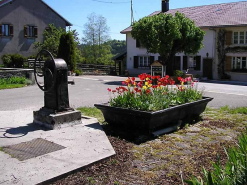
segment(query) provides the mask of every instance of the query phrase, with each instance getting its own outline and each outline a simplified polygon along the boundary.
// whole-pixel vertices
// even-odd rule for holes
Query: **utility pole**
[[[131,24],[132,26],[134,22],[133,9],[133,0],[131,0]]]

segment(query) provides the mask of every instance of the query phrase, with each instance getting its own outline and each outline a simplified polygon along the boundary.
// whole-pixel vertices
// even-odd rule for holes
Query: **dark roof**
[[[165,13],[175,15],[176,12],[179,12],[185,14],[185,16],[189,18],[194,21],[197,26],[202,28],[205,27],[215,27],[236,26],[247,25],[247,1],[243,1],[241,2],[225,3],[221,4],[217,4],[200,6],[181,8],[176,9],[172,9]],[[132,27],[131,26],[120,32],[125,34],[126,33],[131,31]],[[161,11],[157,11],[148,16],[152,16],[161,13]]]
[[[66,22],[66,26],[72,26],[72,24],[64,18],[57,12],[46,3],[42,0],[40,0],[41,2],[47,6],[56,14],[62,19]],[[12,0],[0,0],[0,7],[1,7],[8,3],[14,1]]]

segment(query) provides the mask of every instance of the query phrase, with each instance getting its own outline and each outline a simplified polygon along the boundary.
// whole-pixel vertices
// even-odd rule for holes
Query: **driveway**
[[[75,81],[76,85],[69,85],[69,89],[70,103],[71,107],[77,108],[83,106],[88,106],[92,107],[96,103],[101,103],[109,101],[110,96],[107,91],[107,88],[114,88],[121,85],[121,82],[126,79],[126,77],[104,76],[81,76],[79,77],[72,77]],[[227,105],[231,107],[236,107],[247,106],[247,84],[238,85],[211,83],[200,82],[198,86],[199,89],[204,89],[204,96],[214,97],[213,101],[209,103],[209,106],[217,108]],[[0,111],[21,110],[37,110],[44,105],[43,100],[44,93],[35,85],[18,89],[0,90]]]

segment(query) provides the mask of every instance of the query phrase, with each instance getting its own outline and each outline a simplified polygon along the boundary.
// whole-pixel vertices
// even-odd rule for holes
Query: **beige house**
[[[163,0],[162,1],[161,11],[156,11],[149,15],[150,16],[156,15],[161,13],[174,14],[177,12],[184,13],[186,17],[187,17],[194,21],[196,25],[206,32],[203,43],[204,47],[195,55],[186,55],[183,53],[177,53],[175,61],[176,65],[176,69],[187,71],[192,74],[211,79],[219,79],[218,71],[219,59],[217,48],[218,44],[217,43],[220,29],[225,30],[225,45],[223,51],[227,53],[224,59],[224,72],[231,76],[231,80],[242,81],[247,81],[247,6],[247,1],[202,6],[190,7],[169,10],[169,4]],[[141,47],[140,43],[132,38],[131,33],[132,28],[131,26],[121,31],[122,34],[126,34],[127,50],[127,70],[129,70],[130,74],[136,75],[145,72],[150,72],[150,64],[154,61],[159,59],[159,54],[155,53],[148,53],[145,48]]]
[[[43,39],[42,34],[44,30],[48,28],[49,24],[53,24],[57,27],[66,28],[66,26],[72,26],[72,24],[65,19],[53,9],[42,0],[2,0],[0,3],[0,64],[2,63],[1,56],[5,54],[12,54],[17,53],[22,55],[26,57],[35,54],[37,52],[34,48],[34,42],[38,41],[42,43]]]

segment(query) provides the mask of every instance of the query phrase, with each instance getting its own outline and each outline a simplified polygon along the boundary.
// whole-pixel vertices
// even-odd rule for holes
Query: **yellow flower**
[[[152,87],[152,84],[149,84],[148,87]]]
[[[145,85],[148,86],[148,82],[145,82]]]
[[[143,86],[144,91],[146,89],[148,88],[145,86]]]
[[[146,78],[146,80],[149,80],[149,78]]]
[[[128,84],[128,87],[131,87],[131,84]]]
[[[181,82],[182,87],[184,84],[184,82]]]

